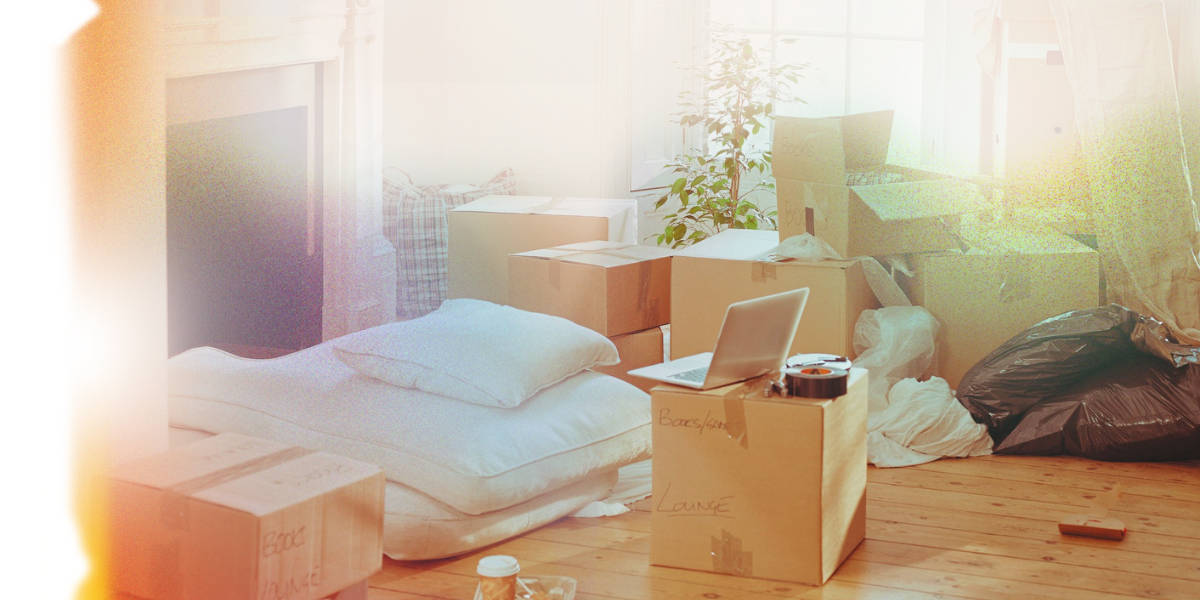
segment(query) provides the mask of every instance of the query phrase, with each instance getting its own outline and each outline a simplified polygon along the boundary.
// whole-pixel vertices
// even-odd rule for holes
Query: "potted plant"
[[[796,83],[807,65],[780,64],[772,65],[763,48],[757,48],[746,38],[727,32],[711,34],[707,61],[695,68],[704,88],[699,98],[689,92],[681,92],[682,110],[676,114],[683,129],[699,127],[707,143],[707,151],[697,150],[676,156],[667,166],[679,175],[669,190],[656,201],[655,208],[661,208],[673,198],[678,199],[678,206],[665,217],[666,225],[656,242],[676,248],[687,246],[726,229],[772,229],[776,228],[775,209],[763,210],[754,200],[761,195],[774,196],[775,186],[770,176],[771,154],[769,149],[753,148],[748,139],[767,127],[774,114],[775,102],[800,100],[782,87],[788,83]],[[762,176],[752,183],[747,180],[754,175]]]

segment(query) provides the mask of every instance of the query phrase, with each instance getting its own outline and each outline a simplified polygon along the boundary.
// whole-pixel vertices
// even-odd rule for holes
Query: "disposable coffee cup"
[[[493,555],[481,558],[477,567],[477,573],[480,578],[480,596],[482,600],[515,600],[517,587],[517,578],[520,568],[518,561],[513,556],[499,555]]]

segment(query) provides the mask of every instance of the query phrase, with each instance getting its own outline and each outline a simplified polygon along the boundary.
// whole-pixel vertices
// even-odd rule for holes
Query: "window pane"
[[[830,117],[845,114],[846,40],[838,38],[812,37],[800,37],[793,43],[778,43],[777,58],[782,62],[810,65],[802,72],[803,78],[792,88],[791,92],[808,103],[781,104],[777,111],[781,115],[807,117]]]
[[[850,24],[852,34],[874,34],[922,37],[924,29],[925,0],[851,0]]]
[[[716,26],[731,26],[741,28],[771,28],[771,0],[709,0],[709,24]]]
[[[786,30],[796,30],[808,32],[825,32],[842,33],[846,31],[847,9],[847,0],[828,0],[808,1],[782,0],[777,3],[777,27]]]
[[[921,159],[920,144],[922,110],[923,62],[923,44],[919,42],[880,40],[853,40],[851,46],[849,113],[856,113],[890,109],[895,111],[889,155],[891,163],[917,165]]]

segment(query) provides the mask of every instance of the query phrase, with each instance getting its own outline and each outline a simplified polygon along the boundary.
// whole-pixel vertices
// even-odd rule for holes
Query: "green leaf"
[[[673,234],[673,238],[677,241],[682,239],[687,232],[687,228],[684,224],[679,224],[674,227]]]
[[[686,184],[686,178],[678,178],[673,184],[671,188],[671,193],[678,195],[683,189]]]

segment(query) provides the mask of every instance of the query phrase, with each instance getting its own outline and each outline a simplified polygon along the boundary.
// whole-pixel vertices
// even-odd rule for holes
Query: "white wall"
[[[507,166],[515,170],[518,194],[593,197],[628,197],[628,59],[622,50],[604,52],[606,35],[620,49],[628,28],[627,3],[609,0],[443,0],[386,0],[384,44],[384,166],[406,170],[418,185],[442,183],[482,183]]]

